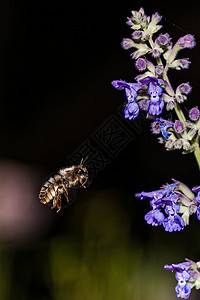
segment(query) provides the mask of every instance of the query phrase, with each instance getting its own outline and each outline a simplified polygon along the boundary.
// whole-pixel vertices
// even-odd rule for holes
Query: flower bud
[[[172,110],[174,109],[176,104],[175,103],[173,100],[168,102],[167,101],[166,108],[167,111]]]
[[[174,141],[174,149],[180,150],[182,148],[183,144],[181,139],[178,139]]]
[[[158,64],[155,68],[155,71],[156,75],[160,76],[163,72],[164,70],[163,66],[159,65]]]
[[[187,135],[188,135],[188,140],[192,140],[195,135],[197,131],[197,130],[193,128],[191,129],[190,129]]]
[[[184,194],[184,196],[185,194],[187,198],[191,200],[194,200],[195,197],[193,193],[186,185],[181,182],[174,179],[173,180],[178,186],[178,190]]]
[[[125,38],[123,39],[121,44],[123,49],[127,50],[135,46],[135,45],[134,41],[128,38]]]
[[[137,59],[137,60],[135,64],[136,68],[140,71],[144,71],[145,70],[147,66],[146,61],[144,58],[141,58]]]
[[[191,62],[190,62],[188,58],[184,58],[182,59],[174,60],[170,65],[169,63],[169,67],[172,68],[176,69],[177,70],[184,69],[188,69],[190,65]]]
[[[132,33],[132,38],[137,41],[141,39],[143,32],[141,30],[137,30]]]
[[[172,150],[173,149],[174,141],[175,140],[169,139],[168,139],[165,144],[166,151],[167,150]]]
[[[138,104],[140,108],[141,109],[145,111],[148,111],[149,101],[149,99],[142,99],[138,101]]]
[[[177,120],[176,120],[174,124],[174,131],[175,129],[176,133],[180,133],[179,134],[184,132],[184,125],[181,121]]]
[[[189,82],[185,83],[183,83],[178,86],[176,91],[182,93],[182,94],[186,94],[186,95],[190,93],[192,89],[191,84],[190,86]]]
[[[193,48],[196,44],[195,40],[193,35],[189,34],[186,35],[180,38],[179,39],[176,44],[180,46],[181,49],[188,48]]]
[[[170,43],[171,39],[168,33],[164,34],[160,34],[155,41],[157,43],[161,46],[166,46]]]
[[[200,112],[198,108],[199,107],[193,107],[189,112],[189,118],[193,121],[197,121],[199,118]]]

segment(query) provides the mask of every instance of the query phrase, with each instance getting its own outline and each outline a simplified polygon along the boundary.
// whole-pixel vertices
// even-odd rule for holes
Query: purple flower
[[[190,278],[191,277],[188,271],[184,270],[180,272],[176,272],[176,274],[175,276],[178,282],[178,283],[175,289],[177,294],[177,297],[182,297],[180,298],[186,299],[188,298],[191,292],[191,287],[187,282]]]
[[[189,296],[191,292],[191,288],[190,283],[186,282],[190,280],[191,282],[191,274],[195,271],[189,268],[193,267],[192,266],[192,263],[188,261],[186,262],[185,262],[177,264],[166,265],[163,267],[167,270],[174,271],[174,270],[176,271],[176,275],[175,276],[178,282],[177,286],[175,288],[176,294],[177,292],[177,297],[179,297],[185,299],[189,298]],[[194,279],[195,281],[195,277],[194,275]],[[193,277],[192,280],[193,282]]]
[[[165,218],[164,214],[158,209],[154,209],[156,210],[152,210],[148,212],[145,216],[146,217],[144,217],[148,224],[151,224],[153,226],[157,226],[162,224]]]
[[[156,118],[157,126],[159,126],[160,129],[164,138],[168,139],[171,134],[171,133],[168,132],[167,129],[173,126],[173,122],[166,120],[165,120],[161,118]]]
[[[184,220],[178,215],[179,209],[180,211],[180,206],[177,204],[173,202],[171,206],[167,205],[166,204],[165,211],[169,216],[164,220],[163,225],[165,229],[165,231],[169,231],[170,232],[175,231],[179,231],[183,229],[185,224],[184,225]]]
[[[163,225],[165,229],[165,231],[171,232],[174,231],[179,231],[183,229],[184,229],[184,220],[177,214],[176,213],[173,217],[173,215],[169,215],[169,217],[164,220]]]
[[[175,276],[178,282],[179,281],[184,281],[182,280],[188,281],[190,278],[191,277],[188,271],[184,269],[180,271],[177,271]]]
[[[138,58],[135,64],[136,68],[140,71],[144,71],[145,70],[147,66],[146,61],[147,60],[143,58],[139,58],[139,60]]]
[[[177,120],[176,120],[174,124],[174,128],[177,133],[183,133],[184,131],[184,125],[181,121]]]
[[[176,44],[181,45],[179,46],[183,49],[186,48],[192,48],[194,47],[196,43],[195,42],[194,36],[190,35],[192,34],[188,34],[180,38],[179,39]]]
[[[136,118],[138,116],[139,112],[139,106],[135,101],[136,96],[137,98],[137,91],[143,86],[139,83],[127,83],[126,81],[120,80],[114,80],[116,81],[112,81],[112,84],[116,89],[121,90],[125,89],[126,97],[128,101],[124,111],[125,117],[131,120]]]
[[[178,284],[175,289],[176,293],[177,293],[177,297],[183,298],[184,299],[188,299],[190,295],[191,291],[191,286],[187,283],[184,282],[185,284],[183,287],[182,284]]]
[[[155,48],[153,49],[152,49],[151,53],[154,58],[156,58],[160,57],[161,53],[159,50],[160,49]]]
[[[193,121],[197,121],[198,120],[200,115],[200,111],[199,111],[198,107],[193,107],[189,112],[189,118]]]
[[[158,190],[150,192],[143,192],[135,194],[136,197],[140,198],[140,200],[142,200],[146,198],[154,199],[156,200],[163,197],[163,189],[159,189],[161,190]]]
[[[196,214],[197,212],[197,219],[200,220],[200,206],[198,206],[197,209]]]
[[[158,84],[158,79],[155,77],[149,77],[149,76],[140,80],[140,83],[149,85],[148,86],[148,94],[150,95],[149,108],[149,114],[154,115],[160,115],[164,107],[164,101],[158,96],[162,95],[162,91],[163,91],[162,87]]]
[[[163,191],[163,196],[164,194],[167,198],[168,197],[172,195],[174,195],[174,191],[175,189],[178,185],[175,183],[171,184],[169,184],[165,186],[163,186],[164,190]]]
[[[181,231],[184,227],[184,220],[178,215],[179,209],[180,211],[180,206],[176,203],[180,196],[176,193],[177,183],[172,184],[163,186],[162,189],[151,192],[142,192],[135,195],[141,199],[150,198],[150,204],[153,209],[145,215],[145,219],[147,223],[153,225],[151,226],[156,226],[163,225],[166,231],[172,232],[173,231]]]
[[[160,127],[160,123],[156,121],[154,121],[151,125],[151,130],[153,134],[160,134],[161,132]]]
[[[184,94],[186,94],[186,95],[190,93],[192,89],[191,85],[187,82],[188,83],[183,83],[178,86],[177,90]]]
[[[183,59],[179,59],[180,66],[184,69],[188,69],[191,63],[189,60],[189,58],[181,58]]]
[[[200,186],[195,186],[197,187],[194,187],[193,186],[192,191],[197,193],[197,197],[196,195],[195,199],[196,200],[199,205],[200,202]],[[200,204],[199,206],[198,204],[196,211],[198,221],[199,219],[200,221]]]
[[[166,265],[163,267],[167,270],[173,271],[175,270],[177,272],[183,272],[184,270],[188,270],[190,268],[191,264],[188,260],[187,262],[185,262],[177,264]]]
[[[196,197],[196,200],[199,204],[200,202],[200,193],[199,191]]]
[[[140,40],[142,36],[143,32],[141,30],[137,30],[132,33],[132,38],[135,40]]]
[[[134,47],[134,43],[133,40],[132,40],[128,38],[124,38],[122,41],[121,45],[123,49],[127,50],[133,47]]]
[[[129,119],[130,120],[134,119],[138,116],[139,112],[139,106],[135,101],[131,101],[130,103],[129,101],[125,108],[124,113],[124,117]]]
[[[126,81],[120,80],[115,80],[111,82],[114,87],[119,90],[121,90],[125,89],[126,96],[128,101],[130,101],[134,100],[137,96],[137,92],[142,86],[141,84],[137,83],[127,83]]]
[[[157,65],[155,68],[155,73],[159,76],[163,73],[164,69],[164,67],[160,65]]]
[[[200,190],[200,186],[196,186],[192,188],[192,191],[195,192],[199,192]]]
[[[170,44],[171,39],[168,33],[164,34],[160,34],[157,38],[155,42],[162,46],[166,46]]]

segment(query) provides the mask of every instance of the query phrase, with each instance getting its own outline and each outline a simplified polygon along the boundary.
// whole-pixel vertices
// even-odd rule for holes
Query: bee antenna
[[[87,157],[81,159],[80,165],[84,165],[85,161],[88,159],[88,155]]]

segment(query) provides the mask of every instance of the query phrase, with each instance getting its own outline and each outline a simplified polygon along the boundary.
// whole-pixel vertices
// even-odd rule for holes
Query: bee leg
[[[80,183],[83,188],[87,188],[86,187],[82,181],[80,179]]]
[[[57,190],[53,199],[53,204],[51,208],[52,209],[53,209],[57,206],[58,198],[58,190]]]
[[[54,209],[56,207],[57,203],[57,198],[56,195],[53,199],[53,204],[51,208],[52,209]]]
[[[64,190],[64,194],[67,200],[68,203],[69,201],[69,196],[68,198],[69,193],[68,195],[68,189],[64,186],[63,185]]]
[[[56,212],[58,213],[61,209],[61,197],[59,194],[57,197],[57,208],[58,208]]]

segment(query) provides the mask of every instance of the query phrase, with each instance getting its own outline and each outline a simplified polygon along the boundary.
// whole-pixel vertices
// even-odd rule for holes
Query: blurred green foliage
[[[37,241],[34,245],[29,246],[25,249],[21,248],[16,249],[3,246],[0,253],[0,300],[16,299],[25,300],[39,299],[44,300],[143,300],[177,300],[175,289],[176,281],[173,274],[163,269],[164,264],[171,263],[175,252],[168,250],[174,246],[167,244],[169,239],[173,239],[172,235],[165,241],[166,233],[162,231],[160,236],[154,233],[143,243],[144,228],[135,221],[133,229],[131,213],[123,201],[124,195],[119,189],[106,189],[102,191],[96,190],[85,194],[83,198],[67,210],[63,210],[61,214],[55,216],[60,222],[55,233],[41,241]],[[195,299],[192,292],[191,299]]]
[[[88,300],[92,299],[99,300],[119,300],[123,299],[128,300],[155,300],[176,299],[174,288],[175,280],[172,282],[171,274],[167,273],[163,268],[162,261],[162,252],[158,258],[152,254],[152,259],[149,261],[149,253],[146,253],[142,246],[132,240],[130,235],[131,221],[127,211],[120,202],[120,196],[119,192],[112,190],[107,190],[94,196],[84,209],[84,216],[82,216],[82,211],[75,211],[71,220],[71,228],[75,234],[67,236],[60,235],[52,240],[49,251],[49,261],[51,266],[52,284],[51,288],[54,300],[72,299],[75,300]]]

